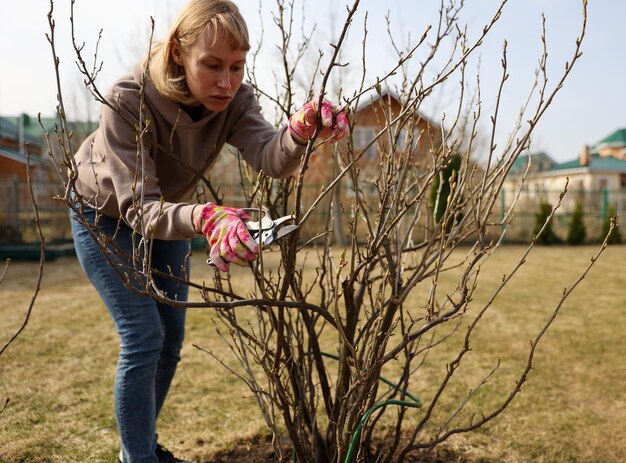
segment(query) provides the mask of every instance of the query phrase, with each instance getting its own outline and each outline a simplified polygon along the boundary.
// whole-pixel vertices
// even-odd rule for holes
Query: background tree
[[[535,215],[535,226],[533,230],[533,234],[536,238],[535,239],[538,244],[547,245],[557,244],[561,242],[561,239],[557,236],[552,227],[552,218],[554,213],[553,208],[549,203],[544,200],[539,203],[539,209]]]
[[[617,220],[616,210],[614,205],[609,206],[607,217],[603,220],[602,231],[602,237],[607,236],[607,232],[613,228],[613,232],[609,235],[608,244],[622,244],[621,233],[619,227],[615,227]]]
[[[441,171],[439,176],[435,177],[431,190],[431,203],[433,204],[434,212],[434,218],[436,223],[440,222],[444,215],[448,205],[448,198],[452,190],[451,183],[454,183],[460,171],[462,163],[462,158],[459,154],[455,154],[451,158],[447,166]],[[449,230],[452,224],[447,222],[446,227]]]
[[[584,222],[584,211],[582,201],[576,201],[569,223],[568,232],[566,240],[567,244],[574,245],[579,245],[584,243],[586,236],[586,232]]]

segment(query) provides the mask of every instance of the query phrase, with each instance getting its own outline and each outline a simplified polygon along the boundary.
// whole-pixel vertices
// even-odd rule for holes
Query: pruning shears
[[[278,240],[296,231],[300,227],[296,224],[285,225],[296,218],[292,215],[284,216],[276,219],[272,219],[268,210],[264,208],[243,208],[242,210],[251,216],[256,215],[261,215],[260,220],[255,221],[249,220],[244,223],[250,234],[260,248],[266,248]],[[206,264],[213,265],[212,260],[208,259]]]

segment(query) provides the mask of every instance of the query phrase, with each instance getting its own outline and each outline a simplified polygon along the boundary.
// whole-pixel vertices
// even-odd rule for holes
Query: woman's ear
[[[173,39],[172,38],[170,49],[170,53],[174,62],[180,66],[183,66],[182,52],[177,40]]]

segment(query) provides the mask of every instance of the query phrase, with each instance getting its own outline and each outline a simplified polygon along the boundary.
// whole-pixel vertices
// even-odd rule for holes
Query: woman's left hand
[[[196,231],[205,235],[209,246],[211,262],[221,271],[226,272],[230,263],[242,266],[255,259],[259,252],[259,245],[250,234],[244,221],[251,219],[246,212],[240,209],[208,203],[202,207],[199,215],[194,220]]]
[[[330,101],[323,99],[319,113],[321,120],[321,128],[318,135],[323,139],[328,139],[331,143],[335,143],[346,135],[348,128],[348,119],[346,111]],[[315,98],[307,103],[289,118],[288,127],[292,138],[299,144],[306,145],[315,132],[318,121],[318,108],[319,98]]]

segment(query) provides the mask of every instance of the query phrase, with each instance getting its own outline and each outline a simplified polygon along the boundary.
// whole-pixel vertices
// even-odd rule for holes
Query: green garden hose
[[[355,454],[355,450],[358,443],[363,425],[371,415],[373,413],[377,410],[388,405],[393,405],[410,407],[415,408],[419,408],[423,405],[419,399],[415,402],[404,401],[395,399],[390,399],[374,405],[371,409],[367,410],[359,422],[353,434],[348,448],[348,452],[345,459],[345,463],[351,463],[352,459]],[[406,393],[409,397],[410,393]]]
[[[416,408],[421,408],[423,404],[419,398],[413,394],[401,388],[395,383],[380,375],[378,380],[400,391],[413,401],[407,401],[395,399],[390,399],[376,404],[364,413],[352,435],[344,463],[351,463],[352,459],[355,455],[357,445],[360,438],[362,428],[367,420],[375,411],[388,405],[392,405]],[[339,360],[338,356],[329,353],[321,352],[321,355],[335,360]],[[294,450],[292,452],[293,458],[293,462],[297,463],[297,458]]]

